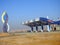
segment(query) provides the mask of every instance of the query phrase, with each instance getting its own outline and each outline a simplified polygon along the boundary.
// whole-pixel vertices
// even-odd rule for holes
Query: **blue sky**
[[[0,28],[2,31],[2,27],[3,25],[1,21],[1,16],[3,11],[6,11],[9,17],[9,21],[10,29],[13,30],[17,29],[20,30],[25,28],[26,27],[22,25],[21,22],[23,22],[27,20],[29,20],[40,17],[44,17],[49,16],[50,19],[55,19],[56,20],[59,16],[60,18],[60,0],[0,0]]]

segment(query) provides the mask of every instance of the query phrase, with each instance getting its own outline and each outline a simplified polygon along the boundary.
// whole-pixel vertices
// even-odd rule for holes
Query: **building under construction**
[[[21,23],[28,26],[31,28],[31,31],[34,31],[34,28],[32,27],[36,27],[36,31],[42,31],[40,32],[46,31],[51,32],[49,31],[54,30],[55,32],[56,29],[59,30],[60,24],[60,20],[56,21],[51,20],[47,18],[42,17],[32,20]],[[39,25],[41,27],[42,28],[38,29]],[[45,26],[45,27],[44,28],[44,26]]]

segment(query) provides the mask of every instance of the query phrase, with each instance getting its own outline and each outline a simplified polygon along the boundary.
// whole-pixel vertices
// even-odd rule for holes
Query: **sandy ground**
[[[60,32],[41,32],[37,33],[8,33],[10,34],[6,33],[0,33],[0,45],[60,45]]]

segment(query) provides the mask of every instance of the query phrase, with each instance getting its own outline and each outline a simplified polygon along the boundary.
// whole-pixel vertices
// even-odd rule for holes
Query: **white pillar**
[[[50,32],[50,25],[47,25],[47,31]]]
[[[41,32],[43,32],[43,25],[41,25]]]

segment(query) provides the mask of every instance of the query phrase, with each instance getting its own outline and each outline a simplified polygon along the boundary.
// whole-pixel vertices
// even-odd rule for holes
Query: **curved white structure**
[[[2,23],[4,24],[3,27],[3,32],[9,32],[9,27],[8,20],[8,16],[6,12],[4,11],[2,14]]]
[[[3,12],[2,17],[2,22],[4,23],[5,22],[4,17],[6,13],[7,12]]]

